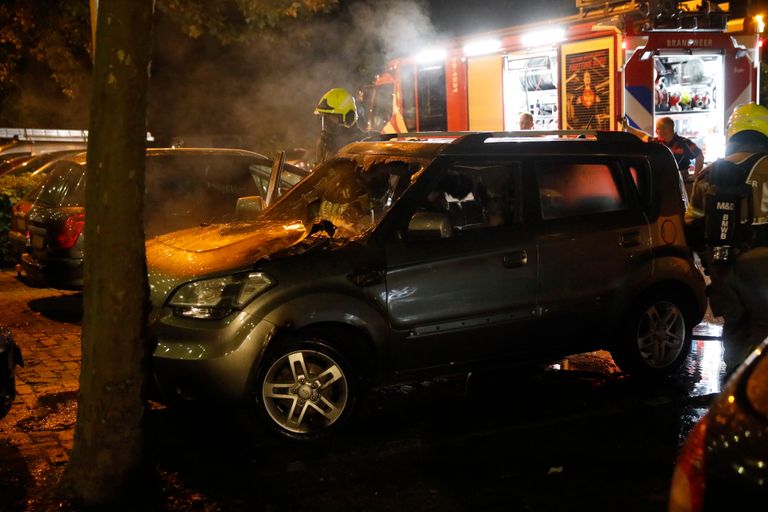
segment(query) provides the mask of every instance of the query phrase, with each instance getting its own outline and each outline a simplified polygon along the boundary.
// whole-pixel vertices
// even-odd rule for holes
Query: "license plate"
[[[44,237],[40,235],[34,234],[32,234],[31,243],[32,247],[38,249],[43,248],[44,244]]]

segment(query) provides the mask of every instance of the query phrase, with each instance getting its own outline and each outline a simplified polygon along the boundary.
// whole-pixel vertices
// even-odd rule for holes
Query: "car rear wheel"
[[[677,297],[658,294],[649,297],[637,303],[628,316],[621,336],[611,352],[615,362],[625,372],[650,376],[660,376],[672,374],[679,368],[690,352],[692,331],[692,326],[688,320],[691,316],[685,314],[685,303]]]
[[[316,339],[304,339],[282,343],[270,350],[257,378],[256,389],[256,402],[262,418],[272,430],[284,437],[302,441],[315,441],[326,437],[343,425],[350,416],[356,401],[357,386],[349,363],[340,353],[324,341]]]

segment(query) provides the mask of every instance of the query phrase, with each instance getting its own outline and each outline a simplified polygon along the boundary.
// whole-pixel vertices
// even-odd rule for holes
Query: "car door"
[[[394,335],[393,343],[396,369],[403,370],[461,363],[507,355],[521,344],[515,330],[522,331],[530,323],[536,302],[537,264],[535,240],[522,223],[522,184],[519,161],[486,162],[460,159],[450,162],[436,173],[425,187],[414,187],[416,197],[409,198],[411,206],[400,214],[416,222],[423,215],[450,220],[450,235],[444,230],[441,238],[438,230],[428,232],[436,238],[422,237],[414,224],[402,237],[392,237],[386,245],[387,310]]]
[[[537,231],[540,273],[538,295],[543,326],[552,328],[541,331],[542,337],[551,334],[555,343],[572,344],[580,338],[597,338],[597,331],[614,320],[606,315],[622,293],[631,293],[633,285],[651,276],[650,228],[632,182],[634,175],[616,159],[568,155],[536,160],[529,176],[535,183],[539,200]]]

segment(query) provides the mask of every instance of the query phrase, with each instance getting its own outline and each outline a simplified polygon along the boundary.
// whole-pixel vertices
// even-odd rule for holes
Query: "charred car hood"
[[[149,240],[146,245],[146,249],[151,301],[154,306],[161,306],[166,300],[169,294],[180,284],[198,277],[246,268],[261,259],[299,243],[307,236],[307,231],[301,222],[290,223],[261,221],[248,223],[213,225],[186,229],[159,236]]]

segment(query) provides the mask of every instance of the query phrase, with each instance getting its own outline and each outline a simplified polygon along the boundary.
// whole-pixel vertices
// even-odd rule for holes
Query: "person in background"
[[[711,279],[709,298],[712,313],[724,318],[723,339],[726,372],[732,371],[768,334],[768,108],[753,103],[736,107],[729,120],[726,130],[726,157],[705,167],[695,180],[686,214],[686,236],[690,245],[700,254]]]
[[[527,112],[520,113],[519,122],[519,130],[532,130],[534,127],[534,120],[531,114]]]
[[[339,149],[350,142],[362,140],[366,135],[357,125],[358,116],[355,99],[345,88],[333,88],[326,92],[320,99],[314,111],[314,115],[319,115],[321,119],[321,132],[316,144],[316,165],[321,163],[333,156]]]
[[[652,141],[662,143],[670,149],[677,163],[679,170],[684,178],[688,177],[691,165],[694,165],[694,179],[698,176],[703,167],[704,159],[703,151],[691,140],[676,133],[674,121],[671,117],[662,117],[656,120],[655,128],[656,134],[655,139],[643,131],[629,126],[625,117],[624,124],[625,130],[636,135],[647,142]]]

